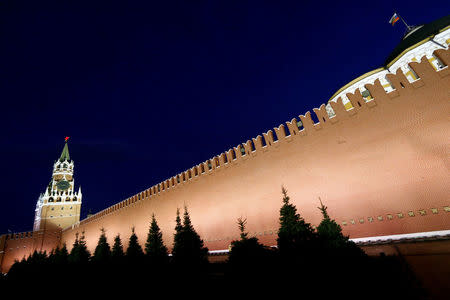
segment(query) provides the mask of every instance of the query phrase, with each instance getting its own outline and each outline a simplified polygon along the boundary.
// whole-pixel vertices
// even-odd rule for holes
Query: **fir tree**
[[[284,256],[301,256],[311,248],[316,236],[311,224],[305,222],[305,221],[297,212],[297,208],[289,202],[290,198],[287,194],[287,190],[282,186],[283,201],[283,205],[280,210],[280,229],[279,227],[277,242],[280,253]]]
[[[48,259],[51,264],[60,265],[66,264],[68,261],[68,257],[69,255],[67,249],[65,242],[60,250],[59,246],[54,250],[52,250],[51,254],[50,254]]]
[[[57,246],[56,249],[52,249],[48,257],[48,260],[50,264],[54,264],[55,263],[55,259],[57,255],[58,255],[60,250],[59,251],[59,246]]]
[[[344,237],[342,233],[342,228],[333,220],[329,216],[327,212],[327,207],[323,205],[321,200],[319,197],[320,204],[321,206],[317,208],[321,211],[323,218],[321,222],[317,228],[317,232],[320,238],[323,240],[329,241],[337,246],[348,241],[348,237]]]
[[[320,240],[322,250],[327,252],[327,254],[338,255],[342,254],[349,255],[365,256],[363,251],[353,242],[349,240],[349,237],[342,234],[342,229],[340,225],[336,223],[336,221],[330,218],[327,211],[327,207],[323,203],[319,197],[320,207],[318,207],[322,214],[323,218],[321,222],[317,228],[317,233]]]
[[[59,258],[60,258],[62,262],[66,263],[69,255],[66,244],[64,243],[62,248],[60,249],[59,254]]]
[[[99,240],[94,253],[93,260],[94,261],[98,263],[104,263],[108,262],[111,257],[111,253],[110,246],[107,240],[104,228],[101,228],[101,234],[99,238]]]
[[[138,241],[138,237],[135,233],[135,229],[136,228],[132,227],[132,235],[130,236],[129,243],[128,247],[126,251],[126,256],[129,260],[133,261],[137,261],[142,258],[143,258],[144,254],[143,250]]]
[[[73,263],[74,264],[84,264],[88,262],[90,258],[90,254],[87,248],[83,231],[82,234],[80,238],[78,238],[78,233],[76,233],[76,238],[69,256],[69,262]]]
[[[177,252],[180,252],[181,242],[182,229],[183,229],[182,223],[180,215],[180,211],[178,207],[176,213],[176,223],[175,228],[174,241],[172,251],[172,255],[176,255]]]
[[[163,242],[162,234],[158,225],[156,221],[155,215],[153,213],[151,223],[146,244],[145,249],[146,254],[152,263],[163,263],[167,262],[168,252],[166,247]]]
[[[183,229],[182,222],[180,216],[180,212],[179,208],[177,208],[176,215],[176,222],[174,238],[173,252],[176,251],[174,252],[178,251],[176,250],[179,246],[180,245],[179,241],[181,236],[182,230]]]
[[[240,234],[241,239],[236,241],[232,241],[231,245],[231,249],[228,260],[230,264],[240,272],[257,271],[256,266],[267,262],[264,261],[266,250],[263,245],[259,243],[258,239],[255,237],[248,238],[248,234],[245,230],[247,220],[240,217],[237,222],[239,228]]]
[[[207,257],[208,252],[208,248],[204,247],[204,242],[196,232],[191,222],[190,218],[189,213],[185,205],[185,209],[182,228],[180,229],[179,211],[177,209],[177,221],[176,232],[174,240],[173,257],[174,262],[180,265],[195,265],[204,264],[208,262]]]
[[[121,240],[119,233],[115,238],[114,240],[114,244],[112,250],[111,257],[115,260],[119,260],[123,258],[124,256],[123,246]]]
[[[242,217],[238,218],[238,221],[237,221],[240,233],[241,240],[246,240],[248,238],[248,234],[245,230],[246,225],[247,221],[247,219],[242,219]]]

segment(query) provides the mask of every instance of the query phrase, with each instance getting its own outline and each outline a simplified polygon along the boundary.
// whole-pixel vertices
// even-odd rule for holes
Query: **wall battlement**
[[[22,258],[26,258],[35,251],[45,251],[48,253],[59,245],[61,234],[61,230],[57,229],[55,230],[43,230],[9,234],[1,235],[0,238],[0,272],[7,272],[15,260],[21,260]]]
[[[412,62],[408,65],[418,76],[417,80],[410,82],[400,68],[393,74],[386,75],[387,80],[392,84],[394,90],[387,93],[378,79],[372,84],[366,84],[365,88],[370,92],[370,100],[365,99],[361,94],[360,90],[356,89],[353,93],[346,94],[351,103],[352,107],[346,110],[341,98],[336,102],[330,102],[334,114],[330,116],[326,109],[326,105],[322,104],[319,108],[314,108],[313,112],[319,121],[315,124],[310,111],[279,126],[215,156],[214,157],[126,199],[87,218],[64,231],[70,231],[84,225],[101,220],[106,216],[114,214],[126,209],[135,203],[160,197],[163,193],[169,193],[215,173],[225,168],[229,168],[242,163],[257,156],[273,151],[278,151],[282,145],[296,141],[308,143],[315,143],[314,139],[322,139],[325,131],[338,124],[354,118],[365,118],[368,113],[375,112],[381,107],[392,105],[396,100],[400,101],[414,94],[425,86],[449,86],[450,82],[449,70],[450,58],[449,50],[438,50],[433,53],[447,66],[440,70],[435,70],[424,55],[420,62]],[[423,104],[429,105],[432,99],[423,99]],[[403,105],[411,105],[409,101]],[[310,138],[305,139],[306,135]]]

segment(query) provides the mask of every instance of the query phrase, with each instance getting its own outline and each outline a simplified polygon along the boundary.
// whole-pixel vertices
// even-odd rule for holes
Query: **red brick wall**
[[[61,230],[54,230],[50,231],[43,231],[27,232],[0,236],[0,272],[6,273],[13,264],[15,260],[20,260],[25,257],[26,258],[35,251],[45,251],[48,253],[58,245],[60,241],[61,234]]]
[[[80,225],[62,232],[61,243],[67,243],[69,250],[77,233],[85,232],[88,248],[93,252],[103,226],[111,244],[115,234],[120,234],[126,248],[133,225],[142,245],[145,241],[152,213],[156,214],[167,247],[172,247],[176,209],[188,205],[193,224],[210,249],[227,249],[232,239],[238,238],[237,218],[242,216],[248,219],[248,231],[268,245],[275,244],[281,198],[281,184],[287,188],[292,201],[306,220],[317,226],[321,219],[318,196],[328,206],[330,215],[343,225],[344,232],[352,238],[411,233],[450,229],[449,206],[449,151],[450,73],[449,68],[436,72],[424,57],[421,62],[409,64],[421,79],[410,84],[403,74],[389,75],[389,79],[397,89],[387,95],[378,81],[367,87],[374,99],[366,104],[358,91],[355,95],[347,94],[354,108],[347,111],[340,102],[331,104],[337,116],[330,119],[323,113],[324,105],[315,111],[321,122],[313,124],[310,113],[299,116],[305,128],[300,131],[295,126],[297,118],[263,134],[267,146],[262,147],[260,136],[244,144],[246,155],[241,157],[240,146],[234,148],[236,159],[233,159],[232,149],[211,159],[212,170],[208,170],[208,161],[117,204],[81,222]],[[13,261],[29,254],[40,245],[49,251],[57,242],[56,234],[47,238],[25,238],[6,241],[1,265],[4,273]],[[450,51],[439,50],[435,52],[445,64],[450,65]],[[291,134],[285,138],[282,127]],[[220,138],[220,136],[204,136],[208,139]],[[250,142],[255,143],[253,152]]]
[[[287,188],[292,201],[307,221],[317,225],[320,221],[319,196],[328,208],[330,215],[343,225],[344,232],[352,238],[421,232],[450,229],[448,210],[449,202],[449,147],[450,77],[448,68],[436,72],[424,57],[421,62],[409,64],[421,78],[410,84],[401,72],[388,77],[397,89],[387,95],[378,80],[367,87],[375,100],[365,103],[358,91],[355,95],[347,94],[355,107],[347,112],[341,103],[331,103],[337,116],[330,119],[323,112],[324,104],[317,111],[320,122],[313,125],[310,113],[300,116],[305,128],[301,132],[290,124],[296,124],[296,119],[264,134],[267,146],[261,147],[261,135],[254,139],[255,151],[251,152],[249,140],[244,146],[247,154],[241,157],[239,147],[235,147],[236,160],[232,160],[231,149],[211,160],[212,170],[208,170],[208,161],[107,209],[82,222],[78,227],[62,232],[62,241],[71,246],[77,233],[85,232],[89,249],[93,251],[103,226],[111,243],[115,234],[120,234],[126,247],[133,225],[140,241],[144,245],[152,212],[156,215],[166,243],[170,248],[173,241],[176,209],[188,205],[193,224],[210,249],[227,249],[232,239],[238,238],[237,218],[242,216],[248,219],[248,231],[268,245],[275,244],[281,198],[280,185]],[[450,62],[448,51],[440,50],[435,52],[447,66]],[[285,138],[281,127],[286,124],[291,134]],[[188,171],[195,175],[196,168],[199,176],[189,179]],[[208,139],[220,138],[220,136],[203,136]],[[271,140],[274,135],[278,135],[278,141]],[[224,163],[224,156],[228,157],[228,163]],[[206,172],[202,174],[202,165]]]

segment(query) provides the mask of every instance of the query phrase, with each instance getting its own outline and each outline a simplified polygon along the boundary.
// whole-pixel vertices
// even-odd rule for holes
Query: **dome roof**
[[[384,63],[385,68],[387,66],[400,55],[403,51],[416,44],[438,33],[442,29],[450,25],[450,15],[448,15],[432,22],[428,24],[422,25],[415,28],[404,36],[402,40],[394,49],[389,55]]]

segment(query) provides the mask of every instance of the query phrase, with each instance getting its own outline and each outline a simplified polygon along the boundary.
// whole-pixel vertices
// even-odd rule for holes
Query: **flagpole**
[[[405,21],[399,14],[395,12],[395,14],[397,14],[399,18],[400,18],[407,28],[408,32],[409,31],[412,29]]]

